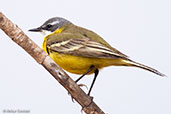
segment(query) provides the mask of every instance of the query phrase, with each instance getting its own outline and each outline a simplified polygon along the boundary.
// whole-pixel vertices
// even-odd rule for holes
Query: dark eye
[[[53,26],[50,24],[49,24],[45,27],[50,28]]]

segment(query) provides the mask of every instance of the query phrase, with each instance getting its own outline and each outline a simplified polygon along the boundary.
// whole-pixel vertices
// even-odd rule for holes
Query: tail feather
[[[147,70],[156,74],[163,77],[166,76],[166,75],[153,68],[147,66],[136,62],[131,60],[123,60],[128,64],[130,64],[130,66],[133,66],[144,69],[145,70]]]

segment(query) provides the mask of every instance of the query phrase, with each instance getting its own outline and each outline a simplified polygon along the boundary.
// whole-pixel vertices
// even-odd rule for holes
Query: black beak
[[[39,28],[36,28],[28,30],[28,31],[35,32],[40,32],[42,30],[41,27],[37,27]]]

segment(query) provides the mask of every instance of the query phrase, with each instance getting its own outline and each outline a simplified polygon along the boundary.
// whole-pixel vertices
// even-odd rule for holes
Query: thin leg
[[[99,72],[99,70],[97,68],[94,73],[95,73],[94,78],[89,90],[88,95],[89,97],[90,95],[90,93],[92,89],[96,79]]]
[[[76,83],[81,79],[87,74],[93,70],[95,68],[94,65],[91,65],[89,69],[80,77],[74,82]],[[83,84],[82,84],[77,85],[81,87],[82,86],[88,87],[87,86]],[[72,95],[71,97],[72,101],[74,102]],[[69,92],[68,94],[70,94]]]
[[[87,74],[93,70],[94,69],[94,65],[90,66],[90,68],[86,71],[88,72],[85,72],[82,76],[78,78],[75,82],[76,83],[81,79]]]

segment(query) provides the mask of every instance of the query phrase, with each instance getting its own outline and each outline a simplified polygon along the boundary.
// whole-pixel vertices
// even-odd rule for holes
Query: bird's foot
[[[88,87],[84,84],[78,84],[79,87],[86,87],[87,91],[88,89]],[[69,94],[71,97],[72,102],[74,102],[74,99],[71,94],[68,92],[68,96]]]

